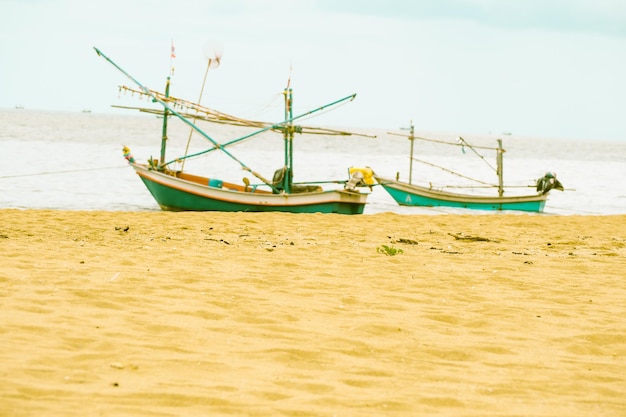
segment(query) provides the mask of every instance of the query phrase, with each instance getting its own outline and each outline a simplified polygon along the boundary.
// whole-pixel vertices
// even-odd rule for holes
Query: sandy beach
[[[0,209],[0,416],[14,416],[470,416],[626,416],[626,216],[562,216],[517,214],[419,215],[380,214],[357,216],[269,213],[186,213],[22,210]]]

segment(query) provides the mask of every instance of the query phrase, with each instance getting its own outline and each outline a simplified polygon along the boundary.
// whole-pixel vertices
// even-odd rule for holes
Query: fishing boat
[[[284,119],[276,124],[243,119],[217,111],[189,101],[170,96],[170,77],[168,75],[164,93],[149,89],[129,74],[98,49],[94,48],[98,55],[103,58],[130,79],[136,87],[120,86],[121,90],[130,91],[149,98],[152,102],[159,103],[163,109],[136,108],[142,111],[156,114],[163,119],[160,155],[158,159],[150,157],[146,163],[138,163],[127,146],[123,148],[124,157],[139,176],[162,210],[173,211],[223,211],[316,213],[362,214],[371,188],[376,183],[372,175],[367,175],[367,170],[352,167],[346,169],[346,179],[329,181],[311,181],[304,183],[294,183],[294,134],[312,131],[316,133],[350,135],[351,133],[319,128],[310,128],[294,125],[295,121],[304,117],[354,99],[355,93],[300,115],[293,116],[293,92],[288,83],[283,92],[285,107]],[[283,136],[284,164],[275,171],[271,180],[252,169],[231,152],[229,147],[269,131],[278,132]],[[261,182],[252,183],[246,176],[240,182],[223,180],[219,175],[209,177],[190,173],[184,170],[184,161],[215,151],[221,152]],[[166,155],[168,136],[168,119],[173,116],[179,119],[209,143],[210,147],[201,151],[180,156],[168,161]],[[221,144],[197,124],[198,120],[253,128],[253,132]]]
[[[502,146],[502,140],[498,139],[496,148],[473,146],[460,136],[458,142],[450,142],[418,137],[414,133],[414,127],[411,123],[409,135],[398,135],[407,137],[410,141],[410,161],[408,182],[400,181],[398,172],[395,179],[381,176],[374,174],[376,180],[400,206],[417,206],[436,207],[440,206],[460,208],[487,210],[511,210],[531,212],[543,212],[549,193],[553,189],[563,191],[564,189],[554,172],[548,172],[531,186],[522,186],[535,188],[536,194],[514,195],[505,195],[505,188],[503,178],[503,155],[505,151]],[[491,150],[496,152],[496,169],[488,164],[497,173],[498,184],[492,184],[463,175],[448,169],[414,157],[414,141],[418,139],[443,144],[468,148],[483,160],[483,156],[478,153],[475,149]],[[461,193],[449,191],[446,186],[434,187],[431,182],[428,186],[412,184],[413,170],[413,161],[420,162],[443,170],[479,184],[471,188],[489,188],[498,190],[496,195]]]

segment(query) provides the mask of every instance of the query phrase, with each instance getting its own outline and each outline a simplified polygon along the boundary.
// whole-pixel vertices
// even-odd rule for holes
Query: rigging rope
[[[468,146],[479,158],[495,172],[497,172],[497,169],[493,167],[490,163],[485,160],[484,156],[478,153],[473,146],[469,144],[466,140],[459,136],[459,141],[461,146]],[[497,151],[500,149],[493,149]]]
[[[441,166],[425,161],[413,157],[412,159],[418,162],[435,167],[450,173],[469,180],[491,187],[497,187],[497,185],[490,184],[490,183],[469,177],[451,170]]]
[[[81,172],[115,169],[127,168],[127,166],[117,166],[113,167],[90,168],[71,170],[53,171],[38,173],[20,174],[16,175],[0,176],[0,179],[13,178],[35,176],[48,175],[61,174]]]
[[[471,146],[467,142],[463,143],[453,142],[433,139],[416,136],[414,136],[413,139],[436,143],[462,147],[465,146]],[[472,146],[476,149],[492,150],[497,151],[498,148],[482,146]],[[408,137],[407,135],[390,132],[387,133],[397,136]]]

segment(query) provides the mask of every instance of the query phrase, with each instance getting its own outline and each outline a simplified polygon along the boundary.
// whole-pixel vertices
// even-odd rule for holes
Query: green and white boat
[[[170,80],[168,76],[164,94],[150,90],[126,72],[98,49],[94,48],[98,54],[129,78],[139,88],[119,87],[147,97],[162,106],[163,110],[137,109],[163,115],[160,159],[151,158],[145,163],[138,163],[125,146],[124,155],[162,209],[170,211],[227,211],[317,213],[362,214],[374,179],[364,177],[362,169],[346,169],[346,179],[331,181],[309,181],[305,183],[293,183],[293,142],[296,133],[307,133],[307,129],[315,129],[315,133],[350,135],[351,133],[295,125],[294,121],[308,115],[354,99],[357,94],[353,94],[298,116],[293,116],[292,101],[292,88],[284,88],[285,115],[283,121],[276,123],[267,123],[247,120],[228,115],[185,100],[169,96]],[[247,140],[266,131],[280,132],[284,139],[284,165],[275,171],[272,180],[268,180],[247,166],[227,149],[231,145]],[[222,152],[261,182],[253,185],[246,177],[240,183],[224,181],[218,175],[210,177],[188,173],[182,169],[170,169],[173,164],[214,151]],[[166,154],[168,119],[172,116],[177,117],[210,143],[210,147],[204,151],[184,155],[167,162]],[[254,132],[226,143],[220,143],[195,124],[197,119],[223,124],[252,127]],[[195,115],[186,114],[174,108],[184,108],[195,111]]]
[[[449,142],[417,137],[414,134],[414,128],[411,124],[409,137],[410,143],[410,163],[408,181],[401,181],[398,172],[395,179],[374,174],[376,180],[398,204],[403,206],[448,207],[484,210],[510,210],[532,212],[543,212],[550,190],[555,189],[563,191],[563,186],[556,178],[556,174],[549,172],[537,180],[532,187],[536,188],[536,194],[511,194],[511,187],[505,187],[503,180],[503,155],[505,151],[502,146],[502,139],[497,139],[497,148],[471,146],[464,138],[459,138],[458,142]],[[482,159],[485,160],[475,149],[481,149],[495,151],[497,164],[495,169],[498,179],[498,184],[489,184],[483,181],[477,180],[431,163],[414,158],[414,140],[423,140],[446,145],[468,147]],[[470,188],[484,188],[497,190],[497,194],[477,194],[452,192],[448,190],[446,186],[420,185],[412,183],[413,171],[413,161],[420,162],[443,170],[476,183]],[[507,188],[509,188],[509,194],[504,195]]]

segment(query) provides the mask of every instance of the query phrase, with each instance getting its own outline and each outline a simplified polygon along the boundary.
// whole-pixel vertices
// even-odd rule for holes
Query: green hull
[[[363,214],[365,202],[355,201],[338,201],[306,202],[312,199],[289,197],[295,202],[284,204],[285,199],[272,194],[267,199],[276,199],[279,204],[265,203],[250,203],[233,200],[241,193],[231,192],[233,199],[214,198],[156,182],[141,175],[142,180],[156,201],[163,210],[172,211],[212,211],[235,212],[282,212],[307,213]],[[321,197],[336,192],[330,191],[320,193]],[[303,201],[301,204],[297,200]],[[221,193],[230,193],[225,191]]]
[[[535,195],[500,197],[478,196],[459,194],[433,190],[428,188],[412,185],[378,177],[377,180],[389,194],[399,205],[406,206],[441,207],[449,207],[496,211],[505,210],[510,210],[532,212],[543,212],[546,203],[547,195]]]

